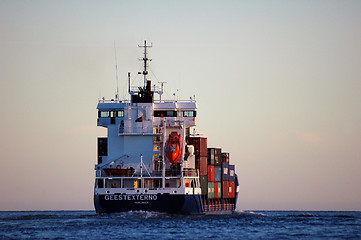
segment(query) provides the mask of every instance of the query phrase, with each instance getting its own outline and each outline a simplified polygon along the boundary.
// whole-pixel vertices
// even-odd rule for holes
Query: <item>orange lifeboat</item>
[[[182,154],[182,139],[180,135],[176,132],[171,132],[171,134],[170,134],[166,144],[166,156],[168,159],[172,164],[173,165],[179,160]]]

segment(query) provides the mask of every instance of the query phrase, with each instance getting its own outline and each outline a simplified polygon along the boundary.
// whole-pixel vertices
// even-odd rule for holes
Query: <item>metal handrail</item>
[[[98,102],[101,103],[122,103],[131,104],[131,102],[130,100],[122,99],[124,100],[107,99],[99,99]],[[173,103],[182,102],[180,103],[187,102],[196,102],[196,100],[194,99],[190,100],[186,99],[184,100],[153,100],[154,103]]]
[[[107,99],[100,99],[99,98],[98,103],[129,103],[129,104],[131,103],[130,100],[123,100]]]
[[[118,133],[121,134],[153,134],[153,126],[149,127],[125,127],[120,125]]]
[[[129,155],[125,154],[117,158],[108,160],[106,162],[99,164],[95,165],[95,170],[97,170],[104,167],[104,166],[108,165],[113,162],[115,162],[121,160],[125,158],[129,158]]]

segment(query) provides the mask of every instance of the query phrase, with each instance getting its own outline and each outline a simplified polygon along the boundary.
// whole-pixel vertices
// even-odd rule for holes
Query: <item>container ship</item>
[[[163,100],[164,82],[157,86],[153,85],[148,77],[149,65],[148,51],[151,46],[144,40],[144,45],[138,46],[144,48],[142,72],[138,72],[144,80],[144,86],[133,87],[130,73],[128,73],[128,87],[129,99],[119,100],[119,93],[115,93],[115,98],[110,100],[100,99],[97,106],[98,115],[97,126],[107,128],[107,136],[97,138],[97,163],[95,167],[94,201],[95,209],[98,214],[133,211],[153,211],[174,214],[230,214],[235,211],[238,193],[238,182],[235,167],[230,161],[230,154],[219,148],[211,148],[207,146],[207,138],[196,133],[197,104],[194,98],[187,100]],[[154,99],[155,94],[159,94],[159,99]]]

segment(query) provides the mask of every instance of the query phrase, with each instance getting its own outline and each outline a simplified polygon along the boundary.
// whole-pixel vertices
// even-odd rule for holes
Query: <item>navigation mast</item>
[[[152,44],[148,45],[147,44],[146,39],[143,46],[142,45],[138,45],[138,47],[142,47],[144,48],[144,55],[143,59],[139,59],[139,60],[144,62],[144,68],[143,72],[138,72],[138,74],[143,74],[144,78],[144,90],[146,87],[147,81],[148,69],[149,65],[148,67],[148,61],[150,61],[153,59],[149,59],[147,56],[147,48],[152,47]]]

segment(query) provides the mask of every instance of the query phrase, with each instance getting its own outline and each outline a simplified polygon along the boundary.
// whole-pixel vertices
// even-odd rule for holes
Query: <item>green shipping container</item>
[[[208,199],[213,199],[215,197],[215,193],[214,182],[208,182]]]
[[[207,195],[208,191],[208,181],[207,176],[200,176],[200,183],[202,192],[200,193],[203,195]]]

